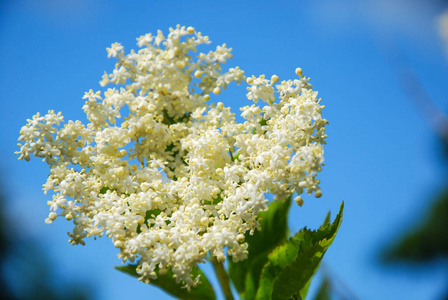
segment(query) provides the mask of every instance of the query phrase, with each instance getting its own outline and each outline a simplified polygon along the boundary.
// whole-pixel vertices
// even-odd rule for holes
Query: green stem
[[[230,285],[230,279],[223,265],[223,263],[217,261],[216,257],[212,257],[211,260],[220,283],[223,292],[226,300],[234,300]]]
[[[229,152],[231,159],[232,162],[235,160],[231,151],[229,149]]]

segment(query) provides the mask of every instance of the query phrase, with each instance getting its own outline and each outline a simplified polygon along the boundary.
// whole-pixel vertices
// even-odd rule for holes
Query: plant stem
[[[235,160],[231,151],[229,149],[229,152],[231,159],[232,162]]]
[[[230,285],[230,279],[223,265],[223,263],[217,261],[216,257],[212,257],[211,260],[220,283],[223,292],[226,300],[234,300]]]

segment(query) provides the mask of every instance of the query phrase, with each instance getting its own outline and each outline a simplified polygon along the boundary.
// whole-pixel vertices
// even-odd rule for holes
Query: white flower
[[[106,48],[106,49],[108,53],[108,58],[112,57],[116,58],[118,57],[120,53],[124,48],[120,43],[113,43],[111,46],[111,48]]]
[[[44,159],[50,165],[50,174],[43,187],[45,192],[53,192],[47,224],[61,216],[73,221],[74,228],[70,235],[70,243],[84,245],[86,237],[107,235],[120,252],[118,257],[125,261],[138,262],[137,272],[144,283],[157,278],[155,270],[172,270],[178,282],[189,288],[196,286],[200,278],[190,276],[191,269],[210,253],[219,261],[225,260],[226,250],[235,262],[247,258],[248,246],[244,241],[244,233],[253,234],[259,226],[258,214],[268,208],[266,194],[272,194],[276,200],[282,200],[297,192],[296,203],[300,205],[304,202],[300,195],[304,192],[321,196],[317,175],[321,170],[323,163],[324,126],[328,123],[321,115],[323,107],[302,71],[297,71],[299,79],[282,81],[274,74],[269,81],[264,75],[245,78],[243,70],[237,67],[224,71],[222,65],[233,56],[225,44],[207,53],[194,54],[199,46],[210,43],[209,39],[191,27],[177,26],[165,37],[160,30],[157,35],[147,34],[137,39],[140,50],[125,55],[122,44],[114,43],[108,50],[108,56],[119,60],[111,74],[105,73],[101,85],[111,84],[118,85],[101,93],[91,90],[83,96],[86,101],[83,108],[89,122],[86,126],[79,121],[65,123],[61,114],[50,111],[44,116],[37,114],[20,130],[19,159],[29,160],[31,154]],[[241,109],[244,123],[238,124],[232,111],[222,103],[208,103],[211,94],[219,95],[231,82],[240,83],[244,81],[249,84],[247,97],[250,102]],[[264,101],[262,107],[256,104],[260,98]]]

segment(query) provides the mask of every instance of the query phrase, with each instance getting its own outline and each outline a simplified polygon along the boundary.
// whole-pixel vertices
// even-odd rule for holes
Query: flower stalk
[[[226,300],[233,300],[234,298],[231,289],[230,283],[230,279],[224,267],[222,262],[220,262],[214,257],[212,257],[211,261],[214,267],[217,276],[219,281]]]

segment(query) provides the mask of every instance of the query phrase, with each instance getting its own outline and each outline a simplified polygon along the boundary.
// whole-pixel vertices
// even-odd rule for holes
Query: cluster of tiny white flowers
[[[118,257],[123,260],[138,263],[137,270],[141,280],[147,283],[168,269],[172,270],[177,281],[188,288],[196,286],[199,279],[190,275],[191,270],[209,254],[219,261],[224,261],[226,252],[235,261],[245,260],[248,251],[244,233],[253,234],[259,227],[258,213],[267,210],[267,195],[272,193],[279,202],[296,193],[295,202],[300,205],[304,202],[300,196],[305,191],[320,198],[319,180],[315,178],[323,164],[324,126],[328,123],[321,116],[320,100],[299,67],[296,71],[298,79],[279,82],[279,78],[275,75],[268,79],[263,76],[246,78],[243,71],[237,67],[224,72],[221,65],[233,56],[225,44],[212,51],[195,55],[197,46],[210,43],[208,38],[191,27],[178,26],[165,37],[160,30],[156,36],[147,34],[137,39],[140,49],[125,55],[122,44],[115,43],[107,50],[108,56],[118,59],[112,74],[105,73],[100,85],[116,84],[102,93],[90,90],[84,97],[86,101],[83,109],[90,123],[86,125],[78,121],[65,123],[61,114],[50,111],[44,116],[37,114],[20,130],[20,159],[30,160],[30,154],[41,158],[49,164],[51,173],[43,187],[45,192],[52,190],[53,198],[49,203],[50,212],[46,222],[51,224],[58,216],[74,222],[73,232],[69,234],[71,244],[84,244],[84,237],[107,235],[120,251]],[[209,104],[210,94],[219,94],[230,82],[248,83],[247,98],[255,103],[262,99],[263,106],[252,105],[241,108],[244,123],[236,123],[234,114],[220,102]],[[128,115],[119,123],[122,114]]]

